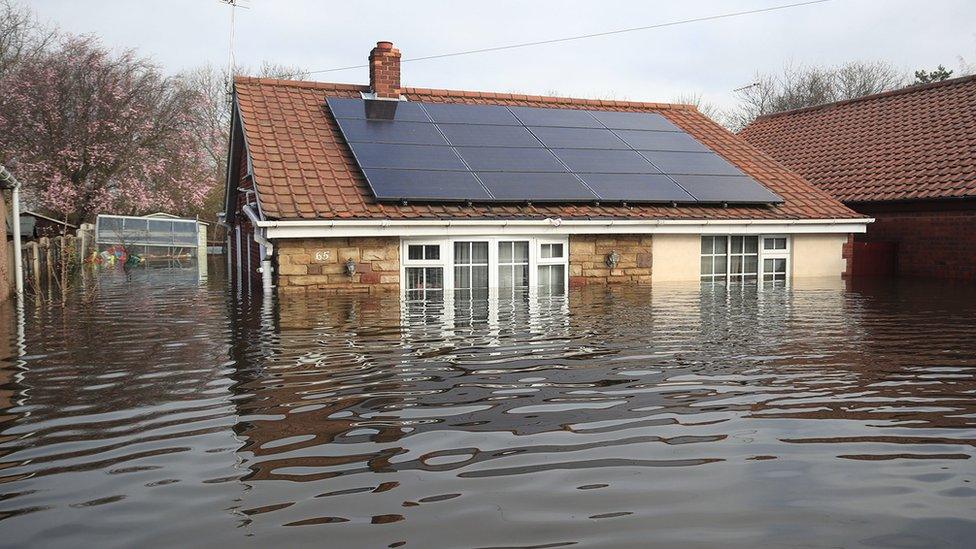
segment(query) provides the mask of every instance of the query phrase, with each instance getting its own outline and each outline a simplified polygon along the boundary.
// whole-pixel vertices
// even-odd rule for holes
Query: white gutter
[[[455,234],[475,235],[484,234],[523,234],[527,232],[551,234],[649,234],[653,233],[684,234],[838,233],[864,233],[868,223],[874,222],[873,218],[824,219],[778,219],[714,220],[566,219],[557,218],[494,220],[449,219],[401,220],[286,220],[282,221],[258,220],[255,215],[251,220],[256,226],[266,229],[265,239],[370,236],[431,236]]]
[[[24,292],[22,247],[21,238],[20,215],[19,192],[20,182],[2,165],[0,165],[0,181],[12,184],[12,218],[11,225],[13,229],[14,253],[15,288],[18,296],[22,296]]]

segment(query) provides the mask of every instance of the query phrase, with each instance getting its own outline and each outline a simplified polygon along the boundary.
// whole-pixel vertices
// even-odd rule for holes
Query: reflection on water
[[[25,353],[18,358],[12,310],[3,310],[0,377],[0,546],[103,546],[324,544],[338,547],[781,546],[967,546],[976,532],[976,324],[976,288],[913,282],[869,283],[814,282],[786,288],[702,288],[686,285],[575,290],[567,298],[459,299],[436,305],[402,304],[393,296],[314,296],[275,301],[241,302],[214,272],[205,284],[177,271],[145,271],[101,278],[97,292],[82,292],[65,308],[27,305]]]

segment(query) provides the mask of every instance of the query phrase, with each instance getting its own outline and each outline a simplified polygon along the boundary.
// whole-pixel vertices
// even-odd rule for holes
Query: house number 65
[[[316,251],[314,256],[315,260],[321,262],[330,260],[331,255],[329,250],[319,250],[321,251]]]

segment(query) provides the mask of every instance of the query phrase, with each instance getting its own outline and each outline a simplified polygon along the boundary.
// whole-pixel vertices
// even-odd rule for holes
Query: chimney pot
[[[391,98],[398,99],[400,95],[400,51],[394,48],[393,43],[389,41],[379,41],[369,54],[369,62],[370,89],[379,98]]]

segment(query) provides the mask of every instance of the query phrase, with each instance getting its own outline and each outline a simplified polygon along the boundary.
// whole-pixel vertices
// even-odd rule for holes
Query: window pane
[[[514,243],[514,250],[513,255],[515,262],[519,262],[521,263],[528,262],[528,241],[518,241]]]
[[[429,289],[434,288],[439,289],[443,289],[443,269],[439,267],[427,267],[425,270],[425,287]]]
[[[512,278],[512,267],[508,265],[500,265],[498,269],[499,273],[499,279],[498,286],[504,288],[508,288],[512,287],[513,283]]]
[[[416,267],[408,267],[406,270],[406,274],[407,278],[406,287],[409,290],[418,289],[422,287],[423,279],[423,269]]]
[[[713,269],[713,273],[717,275],[726,275],[727,256],[723,255],[714,257]]]
[[[488,264],[488,242],[474,242],[471,244],[472,248],[472,263]]]
[[[498,259],[499,263],[511,263],[512,259],[512,242],[499,242],[499,257]]]
[[[430,260],[436,260],[440,259],[440,245],[425,245],[425,259]]]
[[[701,239],[701,254],[709,254],[713,253],[713,249],[714,237],[704,236]]]
[[[731,242],[731,253],[743,253],[743,237],[739,236],[733,236]]]
[[[539,285],[541,293],[548,295],[562,295],[564,292],[564,285],[565,265],[544,265],[538,267]]]
[[[758,272],[758,258],[755,256],[744,256],[744,273],[752,273],[754,274]]]
[[[487,290],[488,286],[488,267],[486,264],[481,266],[476,266],[471,268],[471,287],[475,290]]]
[[[776,272],[781,273],[786,273],[786,259],[774,259]]]
[[[471,267],[467,266],[456,266],[454,272],[455,280],[454,282],[455,288],[470,288],[471,278],[470,279],[471,271]]]
[[[776,237],[774,238],[765,238],[763,246],[767,250],[786,250],[786,237]]]
[[[713,273],[712,268],[712,257],[708,256],[702,256],[701,259],[701,272],[700,270],[701,275],[710,275]]]
[[[774,259],[765,259],[763,263],[763,269],[765,273],[771,273],[775,271],[774,263]]]
[[[565,265],[552,265],[550,273],[550,286],[551,284],[550,292],[554,295],[562,295],[565,290],[564,286],[565,272]],[[563,245],[557,245],[561,247]]]
[[[454,262],[456,265],[463,264],[470,264],[470,243],[466,242],[454,242]]]
[[[740,257],[734,256],[730,258],[730,274],[734,274],[733,275],[742,273],[742,258]]]
[[[758,253],[758,237],[744,237],[745,249],[745,253]]]
[[[714,246],[713,249],[713,253],[725,255],[727,252],[727,237],[722,236],[718,237],[713,237]]]
[[[541,246],[540,257],[544,259],[551,257],[552,250],[551,249],[551,244],[542,244]]]
[[[518,265],[520,266],[515,266],[513,274],[513,282],[516,287],[528,287],[529,281],[529,269],[528,265]]]
[[[551,258],[563,258],[563,244],[551,244]]]
[[[423,252],[424,246],[420,245],[408,245],[408,259],[413,260],[423,260]]]

